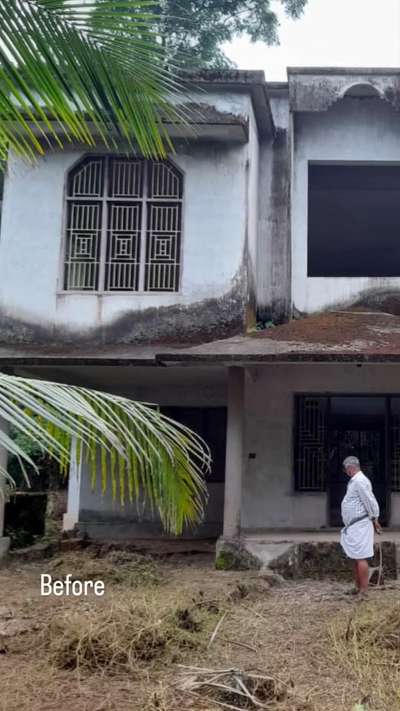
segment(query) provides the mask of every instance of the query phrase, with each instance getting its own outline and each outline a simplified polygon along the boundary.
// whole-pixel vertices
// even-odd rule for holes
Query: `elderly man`
[[[369,580],[369,568],[367,559],[373,557],[374,551],[374,530],[379,534],[381,530],[378,520],[379,514],[379,505],[373,493],[371,483],[367,477],[361,472],[359,459],[351,455],[343,461],[343,468],[349,479],[346,494],[342,502],[341,510],[344,527],[341,533],[341,545],[347,557],[353,560],[355,585],[355,592],[364,596],[367,592]]]

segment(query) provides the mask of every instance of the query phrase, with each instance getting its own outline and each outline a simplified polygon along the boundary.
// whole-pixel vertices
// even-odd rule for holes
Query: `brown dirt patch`
[[[252,334],[253,339],[269,339],[275,341],[302,343],[312,343],[330,346],[346,346],[358,351],[362,342],[364,352],[400,352],[400,317],[382,313],[373,313],[360,308],[347,311],[326,312],[291,321],[285,324]]]

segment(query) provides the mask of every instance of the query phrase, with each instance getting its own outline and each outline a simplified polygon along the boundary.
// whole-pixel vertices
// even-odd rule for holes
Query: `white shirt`
[[[373,493],[370,480],[360,471],[352,476],[348,482],[346,494],[342,501],[341,512],[344,525],[348,526],[351,521],[367,514],[369,518],[379,518],[379,505]]]

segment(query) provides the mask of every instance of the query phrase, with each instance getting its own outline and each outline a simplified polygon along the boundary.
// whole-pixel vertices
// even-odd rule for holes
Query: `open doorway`
[[[355,456],[359,458],[363,472],[371,481],[375,495],[379,503],[381,514],[380,518],[384,525],[387,521],[387,497],[388,489],[386,481],[386,397],[345,397],[330,397],[328,424],[328,485],[329,525],[335,527],[341,525],[341,502],[345,494],[348,479],[342,469],[342,462],[348,456]]]
[[[381,511],[380,521],[385,525],[389,524],[391,491],[400,491],[400,397],[392,395],[300,395],[296,398],[295,445],[295,490],[306,493],[315,492],[327,492],[327,525],[333,527],[341,527],[341,502],[345,494],[348,479],[342,468],[342,462],[348,456],[353,455],[359,458],[362,470],[370,480]]]

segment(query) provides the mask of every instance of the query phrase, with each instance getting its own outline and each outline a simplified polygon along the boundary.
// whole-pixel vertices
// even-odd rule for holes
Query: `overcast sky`
[[[290,20],[282,13],[280,3],[275,3],[281,22],[279,47],[269,47],[261,43],[254,44],[243,38],[236,40],[225,48],[226,53],[242,69],[264,69],[267,80],[278,81],[286,79],[286,66],[343,66],[400,67],[400,0],[308,0],[307,9],[300,20]]]

